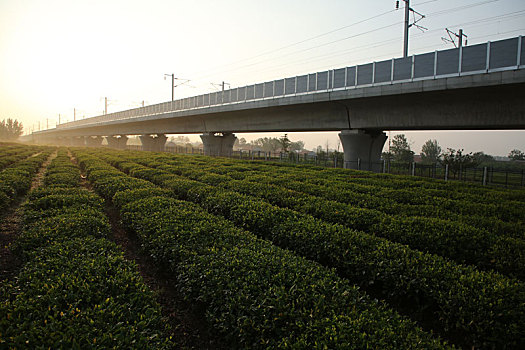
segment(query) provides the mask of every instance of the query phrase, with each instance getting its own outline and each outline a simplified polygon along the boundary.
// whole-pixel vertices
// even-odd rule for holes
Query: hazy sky
[[[0,119],[11,117],[21,120],[28,129],[55,125],[60,113],[63,121],[73,119],[73,109],[77,110],[77,118],[99,115],[104,111],[104,97],[109,98],[108,112],[138,107],[144,100],[147,105],[171,100],[170,80],[163,79],[166,73],[191,80],[188,84],[178,87],[174,93],[179,98],[217,90],[216,84],[225,81],[233,87],[316,71],[402,56],[403,10],[395,10],[395,0],[358,1],[340,0],[191,0],[104,1],[54,0],[0,0]],[[440,38],[445,35],[445,27],[456,31],[462,27],[471,44],[525,34],[525,0],[411,0],[411,7],[427,16],[419,23],[429,29],[423,33],[415,28],[411,28],[409,54],[453,47]],[[417,154],[427,139],[436,138],[443,147],[462,148],[468,151],[484,151],[490,154],[505,155],[513,148],[525,150],[525,131],[464,132],[406,132]],[[337,133],[292,133],[290,139],[304,139],[308,148],[329,143],[331,148],[337,147]],[[249,140],[263,135],[257,134],[238,134]]]

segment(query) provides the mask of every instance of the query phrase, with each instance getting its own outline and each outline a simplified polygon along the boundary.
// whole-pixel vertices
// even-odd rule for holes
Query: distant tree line
[[[267,137],[259,138],[255,140],[248,142],[243,138],[238,139],[235,144],[235,147],[242,149],[259,150],[266,152],[282,152],[286,153],[291,152],[300,151],[304,150],[305,143],[301,140],[293,142],[288,138],[287,134],[285,134],[278,138],[271,137]]]
[[[23,134],[23,127],[22,123],[15,119],[7,118],[9,119],[0,121],[0,141],[13,141]]]
[[[455,174],[463,169],[475,167],[483,165],[487,166],[496,163],[494,157],[483,152],[474,152],[467,153],[462,149],[457,149],[448,148],[445,152],[434,138],[426,141],[421,150],[420,156],[422,164],[435,164],[448,165],[450,171]],[[411,150],[410,143],[404,134],[398,134],[393,137],[388,151],[381,154],[386,161],[392,161],[402,163],[410,163],[414,161],[414,151]],[[525,153],[519,150],[515,149],[509,153],[508,157],[514,161],[525,161]]]
[[[525,161],[525,153],[517,149],[513,149],[515,150],[511,150],[508,156],[511,160],[520,161]]]
[[[421,163],[429,165],[433,164],[448,165],[451,172],[455,174],[462,169],[470,168],[479,166],[483,164],[487,166],[496,162],[493,156],[480,152],[475,152],[465,153],[463,149],[457,149],[448,148],[444,151],[436,139],[429,139],[423,145],[420,153]],[[241,137],[236,140],[234,145],[235,149],[256,150],[275,153],[280,152],[286,153],[304,151],[305,143],[301,140],[293,142],[289,139],[287,133],[280,137],[263,137],[247,142],[245,138]],[[410,142],[404,134],[396,134],[390,142],[389,151],[382,153],[383,160],[401,163],[410,163],[414,162],[415,153],[411,148]],[[170,137],[170,141],[179,145],[194,146],[198,143],[191,143],[188,137],[184,136]],[[514,161],[525,161],[525,153],[517,149],[513,149],[507,156]],[[319,146],[313,151],[322,159],[329,156],[328,142],[325,147]],[[5,128],[13,129],[13,125],[19,125],[20,131],[16,137],[22,133],[22,125],[8,118],[7,122],[3,121],[0,127]],[[333,155],[336,156],[343,154],[339,151],[339,145],[338,149],[333,151]],[[0,134],[1,139],[6,139],[3,134]],[[8,127],[4,127],[4,125],[11,125]]]
[[[393,137],[389,147],[389,151],[383,153],[383,159],[390,161],[401,162],[406,163],[410,163],[414,161],[414,151],[412,151],[409,142],[404,134],[398,134]]]

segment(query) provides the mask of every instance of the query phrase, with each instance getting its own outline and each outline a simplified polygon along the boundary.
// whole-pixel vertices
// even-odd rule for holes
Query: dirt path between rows
[[[176,289],[176,280],[166,272],[162,271],[149,257],[140,251],[140,242],[135,234],[126,230],[122,225],[118,210],[106,200],[105,211],[112,228],[113,235],[111,239],[122,248],[125,258],[135,262],[143,279],[148,287],[156,293],[158,302],[161,306],[163,314],[170,326],[174,342],[182,349],[217,350],[229,348],[211,334],[204,317],[204,309],[196,307],[185,302],[180,294]],[[81,186],[93,191],[92,185],[87,181],[85,173],[81,173]],[[70,157],[73,163],[78,165],[77,159],[70,153]]]
[[[0,280],[10,280],[16,275],[20,268],[22,263],[20,259],[9,249],[9,245],[14,242],[20,233],[22,228],[22,215],[20,206],[26,199],[28,195],[25,195],[16,199],[4,215],[0,219]],[[54,151],[42,165],[33,179],[30,191],[34,190],[42,185],[43,179],[47,168],[56,155]]]

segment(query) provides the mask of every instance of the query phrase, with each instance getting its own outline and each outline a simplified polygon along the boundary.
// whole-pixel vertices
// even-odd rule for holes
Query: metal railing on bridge
[[[391,84],[430,79],[459,76],[525,68],[525,41],[520,36],[512,38],[474,45],[425,53],[402,58],[397,58],[292,77],[220,91],[123,111],[70,122],[58,125],[58,129],[155,115],[223,105],[249,102],[259,100],[279,98],[298,95],[353,89],[371,86]]]

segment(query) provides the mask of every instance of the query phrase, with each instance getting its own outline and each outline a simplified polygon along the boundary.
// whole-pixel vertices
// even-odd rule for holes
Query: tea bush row
[[[448,215],[479,216],[490,217],[513,223],[518,220],[525,221],[525,202],[513,200],[506,198],[490,199],[474,194],[449,190],[426,189],[418,187],[408,187],[396,188],[381,186],[380,182],[389,182],[378,178],[372,185],[366,185],[355,183],[355,179],[348,175],[345,179],[331,178],[324,172],[319,172],[319,174],[305,173],[301,169],[287,168],[284,172],[282,167],[268,166],[257,166],[258,172],[253,181],[259,180],[259,175],[263,174],[282,186],[294,186],[293,189],[314,194],[320,191],[328,194],[330,199],[334,199],[342,201],[352,201],[351,204],[356,204],[356,200],[361,201],[360,206],[366,205],[368,208],[381,210],[391,214],[418,215],[438,215],[442,218],[448,218]],[[233,172],[228,160],[218,159],[212,159],[208,162],[203,161],[199,166],[209,167],[215,172],[225,171],[229,174]],[[242,172],[251,178],[250,173]],[[517,191],[508,191],[503,193],[513,193]],[[494,192],[486,189],[485,192],[489,193]],[[428,209],[428,213],[423,210]]]
[[[377,210],[389,215],[409,217],[424,217],[457,222],[462,224],[476,227],[498,235],[522,239],[525,238],[525,222],[517,221],[508,222],[486,214],[460,213],[437,207],[432,203],[442,200],[437,196],[424,204],[415,205],[411,204],[397,203],[384,192],[371,190],[364,193],[357,191],[349,191],[339,188],[333,188],[328,181],[324,184],[297,181],[293,175],[283,176],[278,174],[264,175],[245,173],[234,173],[227,174],[237,179],[263,184],[267,183],[330,200],[366,209]],[[417,190],[413,190],[413,195],[417,197]],[[408,191],[404,191],[403,195],[408,195]],[[217,166],[212,170],[217,173]]]
[[[208,322],[229,341],[241,348],[341,348],[352,349],[375,348],[440,348],[447,347],[399,315],[371,299],[330,270],[259,239],[222,218],[208,213],[195,204],[174,199],[168,191],[155,187],[148,181],[131,178],[100,160],[85,153],[89,151],[76,151],[76,155],[98,192],[105,198],[111,198],[120,210],[123,222],[137,233],[144,249],[159,265],[168,269],[177,279],[178,288],[187,299],[204,303]]]
[[[383,189],[416,189],[419,193],[433,197],[441,197],[447,199],[454,199],[474,201],[478,203],[484,203],[493,204],[497,202],[515,200],[525,203],[525,190],[509,190],[501,188],[480,185],[471,183],[451,181],[447,182],[441,180],[415,176],[410,176],[376,173],[347,169],[339,169],[307,165],[300,165],[276,162],[266,162],[219,158],[211,158],[203,156],[192,156],[191,163],[203,165],[212,164],[216,166],[225,166],[229,169],[237,169],[243,172],[255,172],[259,174],[269,172],[273,174],[281,174],[289,178],[291,174],[300,181],[315,181],[319,184],[334,183],[351,186],[355,191],[363,191]],[[186,164],[188,156],[164,153],[153,156],[164,161],[184,159]]]
[[[344,276],[365,287],[380,291],[395,304],[399,302],[410,305],[419,313],[431,313],[426,317],[435,318],[438,327],[450,333],[460,332],[467,343],[478,346],[490,344],[502,347],[509,344],[522,344],[521,326],[525,321],[525,286],[520,282],[492,272],[482,272],[472,267],[460,265],[434,255],[427,254],[384,239],[323,222],[310,216],[286,209],[273,206],[263,201],[167,173],[158,169],[149,169],[121,156],[115,157],[108,153],[99,153],[101,157],[134,175],[147,178],[172,191],[179,198],[198,203],[212,213],[223,215],[236,224],[299,254],[328,266],[335,267]]]
[[[498,235],[521,239],[525,239],[525,227],[523,203],[504,199],[487,201],[485,206],[478,207],[476,212],[460,209],[464,207],[469,207],[470,203],[481,203],[480,196],[475,196],[469,199],[452,200],[435,197],[429,198],[427,204],[409,204],[402,202],[418,196],[418,188],[408,190],[402,189],[394,191],[388,188],[381,191],[381,186],[363,186],[352,182],[356,179],[348,178],[342,184],[318,174],[302,173],[300,169],[288,167],[279,167],[263,164],[239,163],[239,161],[228,159],[216,159],[196,157],[191,162],[181,156],[165,154],[156,154],[148,157],[148,163],[160,167],[172,165],[171,170],[176,170],[181,174],[192,168],[196,168],[202,171],[207,170],[214,173],[225,174],[236,179],[260,183],[268,183],[280,186],[292,190],[366,209],[374,209],[390,215],[403,216],[420,216],[458,222],[494,233]],[[502,219],[488,214],[498,212],[500,208],[494,204],[504,202],[512,213],[506,216],[519,216],[519,220],[502,221]],[[257,168],[257,172],[252,171],[250,167]],[[449,204],[436,205],[444,201]],[[185,160],[182,167],[180,160]],[[440,191],[446,193],[455,191]]]
[[[178,167],[174,167],[173,172],[182,174],[186,177],[212,185],[264,199],[272,204],[308,214],[328,222],[340,224],[352,229],[360,230],[380,236],[399,243],[406,244],[412,248],[447,257],[461,263],[473,264],[483,269],[493,269],[505,274],[523,279],[525,275],[525,240],[506,237],[499,237],[487,231],[456,222],[424,217],[411,217],[388,215],[376,210],[360,208],[291,190],[268,183],[251,182],[243,180],[235,180],[228,176],[212,173],[206,168],[190,168],[182,170]],[[162,169],[169,171],[169,165]]]
[[[459,199],[464,199],[464,196],[474,196],[483,201],[494,201],[517,200],[525,203],[525,190],[522,189],[510,191],[496,187],[484,186],[472,183],[459,181],[446,181],[424,177],[404,175],[397,175],[337,168],[339,169],[307,165],[301,165],[297,166],[292,164],[269,162],[268,165],[275,168],[278,168],[280,172],[295,171],[300,168],[301,173],[307,173],[311,176],[332,181],[341,181],[345,183],[349,182],[376,187],[382,187],[395,189],[404,188],[414,189],[419,188],[423,191],[428,191],[433,194],[435,190],[444,190],[444,198]]]
[[[39,155],[30,158],[24,157],[24,159],[17,162],[0,172],[0,210],[3,211],[9,207],[16,198],[26,193],[31,187],[32,181],[41,166],[51,153],[51,150],[47,149],[42,151]]]
[[[135,264],[126,260],[118,247],[104,238],[110,234],[110,226],[102,210],[102,199],[82,188],[75,187],[70,179],[79,175],[79,169],[72,165],[64,151],[60,150],[57,157],[50,165],[48,175],[45,179],[46,187],[32,191],[25,206],[23,231],[12,249],[23,257],[25,264],[15,280],[10,282],[4,281],[0,286],[0,348],[96,348],[165,349],[172,348],[173,344],[165,336],[165,324],[153,294],[142,281]],[[63,181],[52,174],[67,174]]]
[[[34,147],[18,145],[9,147],[5,145],[0,144],[0,171],[11,165],[15,163],[39,152],[39,147]]]

